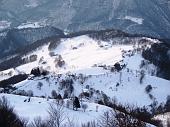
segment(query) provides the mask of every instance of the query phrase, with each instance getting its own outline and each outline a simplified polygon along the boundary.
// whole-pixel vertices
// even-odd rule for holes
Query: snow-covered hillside
[[[148,61],[143,58],[141,53],[143,48],[144,49],[151,46],[149,45],[139,43],[141,39],[149,40],[153,43],[157,43],[159,41],[146,38],[135,39],[136,43],[122,44],[114,44],[112,40],[106,42],[93,39],[86,35],[78,36],[79,37],[61,39],[59,44],[54,45],[51,47],[51,42],[40,47],[35,51],[23,56],[23,59],[29,58],[33,55],[36,55],[36,61],[25,64],[12,69],[1,72],[0,80],[6,79],[14,75],[21,73],[29,74],[33,68],[38,67],[42,70],[46,70],[50,73],[45,76],[37,76],[30,75],[28,79],[13,85],[14,89],[10,94],[1,94],[0,96],[6,96],[15,107],[17,112],[22,116],[32,119],[39,115],[47,118],[46,111],[48,104],[47,100],[42,98],[52,98],[52,91],[56,91],[57,94],[61,94],[61,96],[65,98],[74,96],[81,97],[81,93],[88,93],[85,100],[88,105],[88,112],[84,113],[80,111],[76,112],[66,109],[70,116],[79,116],[87,118],[86,121],[82,121],[81,117],[79,123],[91,121],[101,115],[103,111],[109,109],[104,106],[100,106],[102,111],[96,113],[95,110],[96,103],[102,99],[103,95],[105,95],[111,100],[115,100],[123,105],[125,104],[134,105],[140,107],[145,106],[150,109],[150,105],[155,102],[159,105],[161,103],[165,103],[166,99],[169,94],[170,85],[170,81],[156,77],[156,67]],[[12,94],[23,94],[23,92],[29,93],[31,91],[34,97],[31,100],[28,107],[24,101],[27,97],[18,96]],[[39,114],[31,114],[35,111],[40,111]],[[148,86],[151,88],[147,91]],[[48,102],[52,103],[53,99]],[[21,104],[23,108],[20,108]]]
[[[48,111],[50,107],[50,104],[56,104],[56,100],[49,100],[41,98],[32,97],[30,101],[30,102],[25,101],[23,100],[28,100],[28,97],[18,96],[19,95],[4,94],[0,94],[0,97],[5,97],[9,100],[11,105],[14,106],[14,110],[16,111],[19,116],[25,119],[29,120],[29,123],[38,117],[40,117],[44,120],[48,118]],[[83,102],[83,104],[87,104],[88,108],[87,108],[85,113],[82,108],[77,111],[73,111],[71,108],[67,108],[65,103],[64,106],[63,112],[66,118],[65,117],[65,122],[63,122],[63,124],[67,124],[67,118],[68,118],[74,122],[75,124],[76,122],[76,126],[81,126],[81,124],[86,123],[90,121],[96,120],[105,112],[111,110],[110,108],[105,106],[99,105],[95,103],[85,102]],[[96,106],[98,106],[98,110],[96,113]],[[66,103],[66,100],[65,101]]]
[[[77,77],[77,80],[74,80],[74,95],[78,96],[83,92],[81,91],[86,91],[90,92],[90,88],[97,90],[102,91],[109,97],[112,98],[116,98],[118,102],[120,102],[123,104],[129,104],[139,106],[139,107],[148,106],[155,100],[158,101],[159,104],[166,101],[166,97],[169,95],[170,83],[169,81],[155,77],[147,75],[145,76],[144,81],[141,85],[140,82],[140,74],[139,74],[135,72],[127,72],[127,70],[125,70],[120,73],[116,72],[112,73],[108,73],[108,72],[102,74],[90,75],[86,76],[86,79],[83,84],[80,84],[79,78],[79,74]],[[36,78],[32,80],[30,80],[30,79],[14,85],[18,89],[14,92],[20,91],[18,90],[23,90],[27,91],[32,90],[35,96],[51,96],[52,89],[53,90],[54,90],[58,93],[62,94],[63,97],[65,91],[60,89],[60,84],[62,80],[69,79],[71,77],[64,75],[60,78],[56,75],[50,75],[45,78],[43,77]],[[149,98],[149,96],[144,89],[148,86],[146,85],[150,85],[154,88],[151,92],[152,96],[153,94],[153,99]],[[93,99],[97,100],[101,97],[97,93],[93,95]],[[40,82],[44,85],[39,89],[38,85]],[[89,88],[87,90],[87,86],[91,87]],[[120,76],[121,74],[121,78],[120,80]],[[119,83],[119,85],[116,84]],[[121,84],[120,82],[121,79]]]
[[[56,47],[53,51],[48,49],[49,45],[44,45],[46,46],[41,47],[36,51],[24,57],[24,58],[29,56],[32,55],[37,55],[37,61],[30,63],[17,67],[18,70],[28,73],[30,73],[32,68],[40,66],[44,68],[44,69],[48,68],[51,72],[60,73],[65,73],[69,72],[74,73],[76,72],[81,73],[85,72],[89,74],[95,71],[98,71],[102,73],[105,72],[99,68],[94,67],[94,65],[104,65],[111,66],[120,61],[124,59],[123,58],[122,52],[124,51],[131,52],[136,45],[136,49],[138,44],[134,45],[131,44],[127,45],[112,45],[112,42],[95,41],[87,36],[82,36],[69,39],[62,39],[60,45]],[[138,54],[137,53],[134,57],[130,58],[131,63],[127,64],[128,60],[129,62],[129,58],[125,58],[125,63],[130,67],[135,70],[139,68],[139,66],[141,63],[142,57]],[[55,66],[55,61],[56,59],[60,54],[62,58],[65,62],[65,63],[64,67],[60,68]],[[98,74],[99,73],[95,72],[94,73],[94,74]],[[92,69],[92,72],[88,70]],[[136,66],[133,65],[136,63]],[[130,65],[133,64],[132,66]]]

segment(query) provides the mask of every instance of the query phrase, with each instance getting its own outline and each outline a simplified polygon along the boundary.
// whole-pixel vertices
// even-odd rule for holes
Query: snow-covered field
[[[60,45],[53,51],[52,52],[56,55],[61,55],[66,64],[64,68],[56,68],[54,62],[54,61],[56,57],[52,57],[49,55],[50,51],[48,49],[48,45],[46,45],[42,47],[38,50],[31,54],[35,54],[38,56],[38,60],[35,62],[23,65],[17,68],[19,70],[29,73],[33,67],[42,66],[45,68],[49,68],[51,71],[55,71],[55,73],[80,72],[79,73],[85,72],[86,68],[88,74],[90,73],[92,69],[92,74],[94,70],[96,74],[98,74],[95,67],[95,69],[93,68],[92,67],[96,64],[100,64],[105,65],[103,64],[109,65],[113,65],[121,60],[122,60],[122,50],[131,50],[133,49],[133,45],[118,45],[110,46],[112,45],[105,42],[104,42],[99,45],[98,42],[97,42],[90,38],[86,36],[80,36],[82,37],[78,37],[70,39],[63,39]],[[42,58],[44,58],[42,59],[48,63],[44,65],[39,64],[39,60]],[[99,47],[101,46],[105,46],[103,48]],[[101,72],[100,68],[98,72]]]
[[[14,108],[15,112],[21,117],[28,120],[30,122],[37,118],[38,117],[40,117],[45,120],[46,119],[48,118],[48,111],[50,107],[50,104],[54,104],[54,106],[57,102],[54,100],[49,100],[42,98],[32,97],[30,101],[31,102],[24,102],[24,100],[28,100],[28,97],[21,96],[17,95],[5,94],[0,94],[0,97],[6,97],[10,103]],[[64,108],[62,111],[64,114],[66,122],[68,117],[72,122],[76,123],[76,126],[81,126],[81,124],[85,123],[99,119],[102,114],[107,111],[111,110],[111,109],[105,106],[99,105],[95,103],[85,102],[82,103],[88,105],[88,107],[84,113],[83,109],[78,109],[78,111],[73,111],[73,109],[64,107]],[[96,106],[98,106],[98,110],[96,113]]]

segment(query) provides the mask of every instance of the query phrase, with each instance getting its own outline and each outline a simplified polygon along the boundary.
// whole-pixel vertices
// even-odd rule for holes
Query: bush
[[[91,87],[88,85],[87,84],[85,88],[88,89]]]
[[[145,65],[146,64],[144,60],[142,60],[140,66],[140,68],[143,68]]]
[[[44,85],[43,84],[42,82],[38,82],[37,87],[40,91],[42,89],[40,88]]]
[[[0,127],[24,127],[25,124],[23,123],[15,113],[13,107],[11,106],[10,105],[8,101],[5,97],[2,97],[0,100]]]
[[[104,105],[103,101],[101,99],[100,101],[99,99],[98,104],[103,105]]]
[[[52,90],[51,95],[53,99],[57,99],[57,94],[55,90]]]
[[[145,74],[144,70],[141,70],[140,75],[140,84],[144,83],[143,82],[144,76],[145,78]]]
[[[32,97],[34,96],[32,95],[34,95],[32,90],[28,90],[27,92],[27,96]]]
[[[152,86],[151,85],[147,85],[145,89],[146,93],[150,93],[152,90]]]
[[[48,121],[41,120],[43,119],[40,117],[36,117],[38,118],[35,118],[33,122],[28,126],[31,127],[49,127],[48,122]]]
[[[35,76],[40,76],[41,74],[39,67],[35,68],[34,67],[31,71],[31,75],[32,74]]]
[[[65,61],[63,59],[61,55],[57,55],[59,56],[55,59],[54,63],[55,61],[56,65],[54,66],[59,67],[63,67],[65,65]]]
[[[104,93],[102,93],[102,97],[104,105],[108,105],[109,103],[109,97]]]
[[[85,97],[89,97],[91,95],[87,92],[83,92],[83,94]]]
[[[68,91],[66,89],[64,92],[63,99],[67,99],[68,97]]]
[[[98,127],[97,123],[94,121],[90,122],[86,123],[88,124],[82,124],[82,127]]]
[[[85,112],[88,107],[88,105],[86,104],[82,104],[82,107],[84,111]]]
[[[37,55],[31,55],[29,58],[30,62],[33,62],[37,60]]]
[[[152,101],[154,98],[152,94],[149,94],[149,97]]]
[[[56,56],[54,52],[49,52],[49,54],[52,58],[52,56]]]
[[[118,72],[122,69],[120,63],[116,63],[114,66],[114,67]]]
[[[42,70],[41,75],[45,76],[49,74],[50,73],[46,70]]]

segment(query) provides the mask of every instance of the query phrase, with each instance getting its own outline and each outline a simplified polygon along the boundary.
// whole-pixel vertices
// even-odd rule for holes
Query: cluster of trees
[[[23,59],[24,62],[22,63],[24,64],[36,61],[37,59],[37,55],[31,55],[31,56],[24,58]]]
[[[14,56],[16,57],[12,57],[11,59],[8,59],[0,63],[0,71],[6,70],[10,68],[15,68],[21,65],[25,64],[25,60],[24,58],[23,60],[21,56]]]
[[[33,91],[31,90],[26,91],[24,90],[17,90],[11,93],[13,93],[13,94],[25,96],[33,97],[34,95]]]
[[[145,76],[145,72],[146,71],[142,70],[140,72],[140,79],[139,80],[141,85],[143,82],[143,80]]]
[[[168,44],[162,43],[156,43],[152,44],[151,48],[149,48],[143,51],[142,54],[143,57],[151,62],[159,68],[157,72],[157,75],[164,78],[169,79],[170,79],[170,58],[169,60],[170,56],[169,52],[170,50],[170,46]]]
[[[94,32],[89,34],[88,36],[96,40],[103,41],[109,41],[114,38],[117,37],[130,37],[131,35],[119,30],[109,29],[108,30],[94,31]]]
[[[58,39],[57,39],[50,41],[50,43],[48,49],[49,50],[57,49],[55,48],[60,44],[61,40],[59,37]]]
[[[45,76],[50,73],[46,70],[42,69],[38,68],[40,67],[35,67],[37,68],[33,68],[31,71],[31,75],[32,74],[35,76],[41,76],[41,75]]]
[[[26,74],[18,74],[20,75],[15,75],[11,77],[8,79],[7,79],[0,81],[0,87],[3,88],[9,87],[13,84],[15,84],[20,82],[28,78],[28,75]]]
[[[105,70],[110,70],[111,72],[115,72],[115,71],[119,72],[124,68],[127,66],[124,64],[122,65],[118,62],[116,63],[112,66],[103,65],[99,65],[95,64],[94,67],[101,67]]]
[[[1,72],[0,71],[0,76],[12,76],[13,75],[13,71],[12,70],[7,73]]]
[[[70,97],[74,90],[73,83],[74,83],[72,78],[69,78],[65,79],[64,81],[64,79],[59,82],[59,89],[62,90],[64,89],[64,98],[66,98]]]
[[[65,61],[63,59],[61,55],[58,55],[55,60],[54,62],[56,65],[55,64],[56,68],[59,67],[63,67],[65,65]]]

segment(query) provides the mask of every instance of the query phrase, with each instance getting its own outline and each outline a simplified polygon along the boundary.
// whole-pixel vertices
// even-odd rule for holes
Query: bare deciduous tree
[[[64,109],[63,105],[58,105],[60,104],[54,105],[50,104],[50,107],[48,111],[50,117],[49,122],[50,127],[61,127],[63,124],[65,119],[66,119],[64,111]]]
[[[43,119],[40,117],[36,117],[38,118],[35,118],[33,122],[28,126],[31,127],[50,127],[48,125],[48,121],[41,120]]]
[[[114,112],[112,111],[109,112],[109,111],[105,112],[104,113],[98,121],[98,126],[101,127],[114,127],[114,119],[113,115],[114,117]]]
[[[67,117],[67,121],[65,125],[63,126],[66,127],[77,127],[73,117],[72,119],[69,117]]]
[[[105,112],[98,122],[98,126],[101,127],[146,127],[146,124],[143,122],[127,114],[120,112],[116,110],[108,112]]]
[[[82,127],[98,127],[96,122],[94,121],[90,121],[92,122],[88,122],[87,124],[82,124]]]

